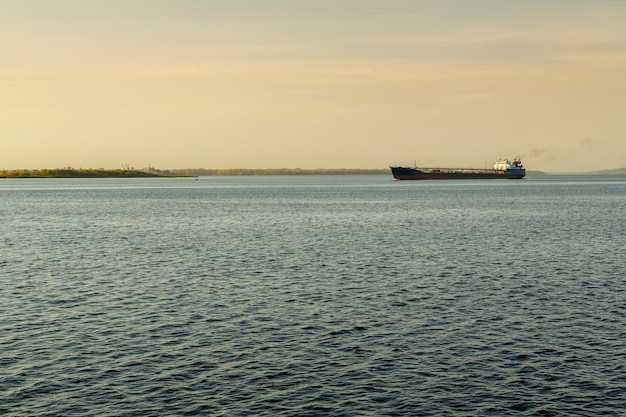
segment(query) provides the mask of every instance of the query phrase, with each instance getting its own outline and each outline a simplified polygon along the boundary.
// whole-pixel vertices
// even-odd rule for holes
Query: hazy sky
[[[0,169],[73,167],[116,168],[123,166],[169,168],[378,168],[415,162],[423,166],[481,166],[499,158],[521,156],[527,168],[551,171],[578,171],[626,167],[626,1],[622,0],[257,0],[0,0]]]

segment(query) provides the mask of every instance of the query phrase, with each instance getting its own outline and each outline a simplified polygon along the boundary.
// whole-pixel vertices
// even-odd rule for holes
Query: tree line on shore
[[[122,169],[89,169],[65,167],[58,169],[36,169],[0,170],[0,178],[106,178],[129,177],[186,177],[209,176],[243,176],[266,175],[371,175],[388,174],[388,170],[378,169],[311,169],[289,168],[267,169],[248,169],[244,168],[228,169],[183,169],[163,170],[150,167],[137,170],[129,167]]]
[[[172,174],[190,176],[243,176],[266,175],[367,175],[388,174],[390,170],[376,169],[311,169],[289,168],[261,169],[236,168],[234,169],[180,169],[161,171],[168,175]]]
[[[0,178],[108,178],[131,177],[187,177],[210,176],[250,176],[273,175],[389,175],[389,169],[307,169],[293,168],[259,169],[238,168],[232,169],[208,169],[198,168],[162,170],[152,167],[137,169],[126,166],[122,169],[106,169],[102,168],[94,169],[73,168],[69,167],[54,169],[30,169],[0,170]],[[626,175],[626,168],[588,172],[583,174]],[[527,171],[533,174],[547,174],[541,171]]]
[[[156,177],[161,175],[139,170],[134,170],[118,169],[114,170],[98,169],[76,169],[68,167],[57,169],[40,169],[31,170],[27,169],[9,170],[0,170],[0,177],[7,178],[102,178],[131,177]]]

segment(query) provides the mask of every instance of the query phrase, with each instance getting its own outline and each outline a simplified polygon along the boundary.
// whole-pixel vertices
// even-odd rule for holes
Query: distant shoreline
[[[0,178],[144,178],[179,178],[205,176],[258,176],[281,175],[389,175],[389,170],[385,169],[262,169],[186,169],[162,170],[151,168],[144,170],[129,170],[81,169],[66,168],[62,169],[22,170],[12,170],[0,171]]]
[[[127,170],[123,169],[117,170],[93,169],[80,169],[65,168],[61,169],[24,170],[12,170],[0,171],[0,178],[9,179],[15,178],[24,179],[59,178],[142,178],[165,177],[177,177],[177,175],[165,175],[137,170]]]
[[[0,179],[20,178],[25,179],[31,178],[35,179],[48,178],[184,178],[206,176],[294,176],[355,175],[390,175],[389,169],[309,169],[289,168],[267,169],[248,169],[244,168],[226,169],[183,169],[161,170],[150,167],[142,170],[128,169],[76,169],[72,168],[29,170],[24,169],[16,170],[0,170]],[[527,171],[528,175],[626,175],[626,168],[620,169],[574,173],[557,173],[538,171]]]
[[[255,169],[237,168],[235,169],[180,169],[161,171],[168,174],[172,174],[188,176],[261,176],[284,175],[390,175],[389,169],[310,169],[288,168],[266,169]]]

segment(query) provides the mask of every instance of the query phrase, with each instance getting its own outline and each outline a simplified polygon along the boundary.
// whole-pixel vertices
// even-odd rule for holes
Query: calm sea
[[[286,416],[483,416],[520,415],[559,416],[626,415],[626,177],[572,176],[532,176],[520,181],[393,181],[390,176],[206,177],[198,179],[96,179],[0,180],[0,414],[11,416],[281,415]]]

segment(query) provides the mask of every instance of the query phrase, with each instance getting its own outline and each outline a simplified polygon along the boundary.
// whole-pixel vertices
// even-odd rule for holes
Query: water
[[[397,182],[385,176],[340,176],[336,177],[216,177],[176,179],[0,180],[0,413],[11,416],[282,415],[381,416],[476,415],[623,415],[626,403],[626,177],[543,176],[514,181]]]

